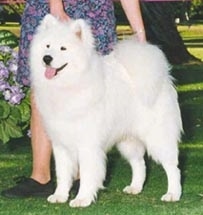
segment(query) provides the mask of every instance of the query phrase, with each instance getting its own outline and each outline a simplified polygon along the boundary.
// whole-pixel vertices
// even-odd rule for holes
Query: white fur
[[[116,144],[120,152],[130,163],[132,170],[132,183],[124,188],[124,193],[137,194],[142,191],[146,173],[144,158],[145,150],[157,162],[161,164],[166,172],[168,180],[168,191],[160,198],[164,201],[178,201],[181,195],[180,174],[178,167],[178,142],[180,138],[182,127],[180,112],[177,100],[177,94],[173,86],[172,79],[169,74],[169,66],[162,51],[158,48],[147,43],[140,44],[134,40],[120,41],[112,54],[104,57],[97,54],[94,49],[94,40],[89,26],[82,20],[78,20],[67,23],[61,23],[50,15],[47,15],[41,24],[33,40],[31,48],[31,80],[37,106],[43,118],[46,130],[52,142],[56,164],[57,186],[55,193],[48,198],[48,202],[66,202],[74,179],[79,171],[80,179],[80,186],[79,191],[75,199],[70,201],[70,207],[85,207],[94,202],[97,195],[97,191],[102,188],[106,173],[106,153],[112,146]],[[51,79],[44,78],[45,65],[42,59],[46,55],[53,56],[52,67],[58,68],[67,63],[66,67]],[[67,50],[59,50],[64,46]]]

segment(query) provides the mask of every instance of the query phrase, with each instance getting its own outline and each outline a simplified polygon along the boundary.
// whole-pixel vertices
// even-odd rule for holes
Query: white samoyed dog
[[[48,197],[48,201],[52,203],[58,203],[66,202],[74,179],[79,172],[80,180],[80,186],[77,196],[69,202],[71,207],[86,207],[95,201],[99,189],[103,188],[106,172],[106,152],[115,145],[121,153],[130,163],[132,170],[132,182],[122,190],[129,194],[139,194],[142,190],[146,175],[144,157],[145,151],[157,162],[162,165],[166,173],[168,181],[168,190],[161,198],[162,201],[178,201],[181,195],[180,172],[178,168],[178,142],[181,136],[182,124],[179,106],[177,100],[177,94],[169,74],[170,68],[162,51],[155,46],[147,43],[140,44],[134,39],[119,42],[112,53],[107,56],[101,56],[95,51],[94,40],[90,27],[83,19],[63,23],[48,14],[43,20],[38,28],[31,45],[30,59],[31,69],[31,83],[36,104],[41,114],[46,131],[52,143],[56,166],[57,187],[53,195]]]

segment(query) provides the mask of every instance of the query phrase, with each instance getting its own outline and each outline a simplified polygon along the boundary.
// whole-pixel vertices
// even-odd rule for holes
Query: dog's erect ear
[[[84,20],[82,19],[78,19],[73,21],[72,21],[71,25],[71,29],[80,40],[86,44],[90,46],[94,46],[94,39],[91,29],[90,25]]]
[[[43,30],[45,30],[52,26],[57,24],[58,23],[58,19],[52,15],[51,14],[47,14],[43,19],[40,24],[38,28],[38,31]]]

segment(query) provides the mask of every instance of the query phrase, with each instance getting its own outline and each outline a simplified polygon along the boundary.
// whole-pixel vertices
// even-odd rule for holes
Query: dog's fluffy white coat
[[[140,44],[133,39],[119,42],[114,51],[108,56],[99,56],[94,49],[94,40],[89,26],[82,20],[78,20],[67,23],[61,23],[51,15],[47,15],[40,25],[32,42],[30,59],[31,65],[31,82],[35,100],[42,117],[47,132],[52,142],[56,165],[57,185],[55,193],[48,198],[48,202],[66,202],[74,179],[79,171],[80,179],[80,187],[76,198],[69,203],[71,207],[84,207],[90,205],[95,199],[98,189],[103,187],[106,171],[106,153],[113,145],[117,145],[120,152],[130,163],[132,170],[132,183],[124,188],[124,192],[132,194],[141,193],[145,179],[145,163],[143,158],[145,151],[157,162],[161,164],[166,172],[168,181],[168,191],[160,198],[164,201],[178,201],[181,195],[180,174],[178,167],[178,142],[180,138],[182,127],[180,112],[177,100],[177,93],[173,86],[172,79],[169,74],[169,66],[162,51],[155,46],[146,43]],[[45,77],[46,67],[59,68],[64,65],[66,66],[53,77],[49,79]],[[50,65],[45,65],[44,56],[51,57]]]

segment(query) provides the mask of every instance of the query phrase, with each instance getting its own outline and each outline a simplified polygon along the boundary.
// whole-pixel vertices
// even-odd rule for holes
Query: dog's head
[[[94,51],[94,39],[89,25],[85,21],[81,19],[68,21],[69,22],[62,22],[53,16],[49,14],[44,18],[39,26],[31,44],[30,56],[31,70],[31,75],[34,79],[36,77],[40,78],[44,78],[47,80],[54,80],[60,77],[63,79],[71,76],[71,73],[80,73],[84,70],[88,63],[90,57]]]

